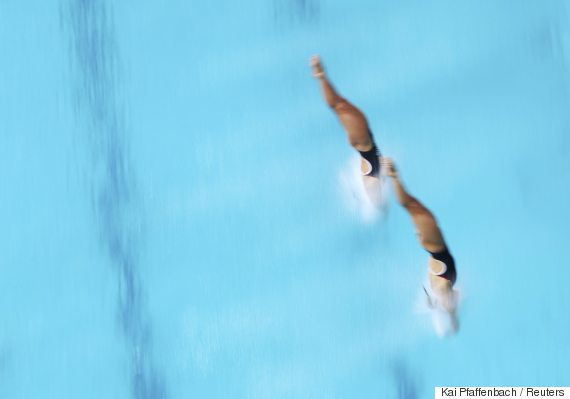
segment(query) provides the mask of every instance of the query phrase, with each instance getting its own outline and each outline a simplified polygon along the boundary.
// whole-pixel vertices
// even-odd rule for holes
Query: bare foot
[[[395,178],[399,175],[397,175],[397,171],[392,159],[386,157],[382,157],[381,162],[381,167],[387,172],[385,172],[387,176],[394,178]]]
[[[311,57],[310,61],[310,65],[312,69],[314,77],[320,79],[324,78],[325,72],[324,74],[324,69],[321,63],[320,57],[317,55],[315,55]]]

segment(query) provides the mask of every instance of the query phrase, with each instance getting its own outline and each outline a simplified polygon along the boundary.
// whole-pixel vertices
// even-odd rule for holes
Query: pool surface
[[[0,398],[164,398],[433,398],[435,386],[570,386],[570,329],[570,268],[568,264],[570,213],[570,8],[564,0],[367,1],[299,0],[202,1],[0,0],[0,222]],[[427,257],[416,240],[410,219],[386,190],[387,206],[383,213],[367,210],[359,200],[354,154],[333,114],[325,106],[308,67],[309,56],[319,53],[335,86],[366,113],[382,153],[394,157],[406,186],[435,213],[457,262],[461,329],[455,337],[438,337],[422,299]]]

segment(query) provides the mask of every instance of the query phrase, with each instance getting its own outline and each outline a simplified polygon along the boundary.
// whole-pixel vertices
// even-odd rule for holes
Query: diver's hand
[[[311,57],[310,61],[310,65],[312,69],[313,75],[316,78],[320,79],[324,78],[325,74],[319,55],[315,55]]]
[[[399,177],[398,176],[397,171],[392,159],[386,157],[382,157],[381,162],[381,167],[385,170],[385,174],[390,177],[395,178]]]

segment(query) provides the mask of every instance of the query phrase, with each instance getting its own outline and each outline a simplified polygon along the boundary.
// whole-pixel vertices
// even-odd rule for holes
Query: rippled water
[[[565,1],[362,1],[286,0],[231,2],[69,0],[20,2],[0,0],[0,182],[0,219],[3,225],[0,247],[0,398],[432,398],[434,386],[567,385],[570,329],[567,261],[570,183],[570,126],[569,97],[570,12]],[[462,301],[458,336],[439,338],[420,303],[427,256],[417,243],[408,217],[392,199],[385,215],[369,215],[354,197],[353,153],[310,76],[308,57],[319,52],[337,88],[366,112],[382,152],[395,158],[408,187],[436,213],[457,262]]]

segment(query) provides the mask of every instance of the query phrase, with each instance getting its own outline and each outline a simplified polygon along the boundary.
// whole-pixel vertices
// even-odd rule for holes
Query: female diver
[[[445,311],[450,316],[452,332],[458,331],[458,322],[456,313],[458,294],[453,288],[457,277],[455,262],[445,242],[441,231],[433,214],[417,199],[408,193],[401,182],[395,167],[391,159],[380,157],[380,153],[364,115],[361,111],[337,93],[327,77],[319,57],[314,55],[310,62],[314,77],[319,81],[324,98],[326,102],[336,114],[345,130],[349,143],[361,154],[361,169],[363,177],[363,182],[368,193],[374,198],[379,191],[379,184],[380,169],[385,170],[384,174],[389,176],[392,180],[398,201],[408,212],[415,226],[420,244],[430,255],[428,261],[428,276],[432,295],[427,293],[429,307],[436,307]]]

